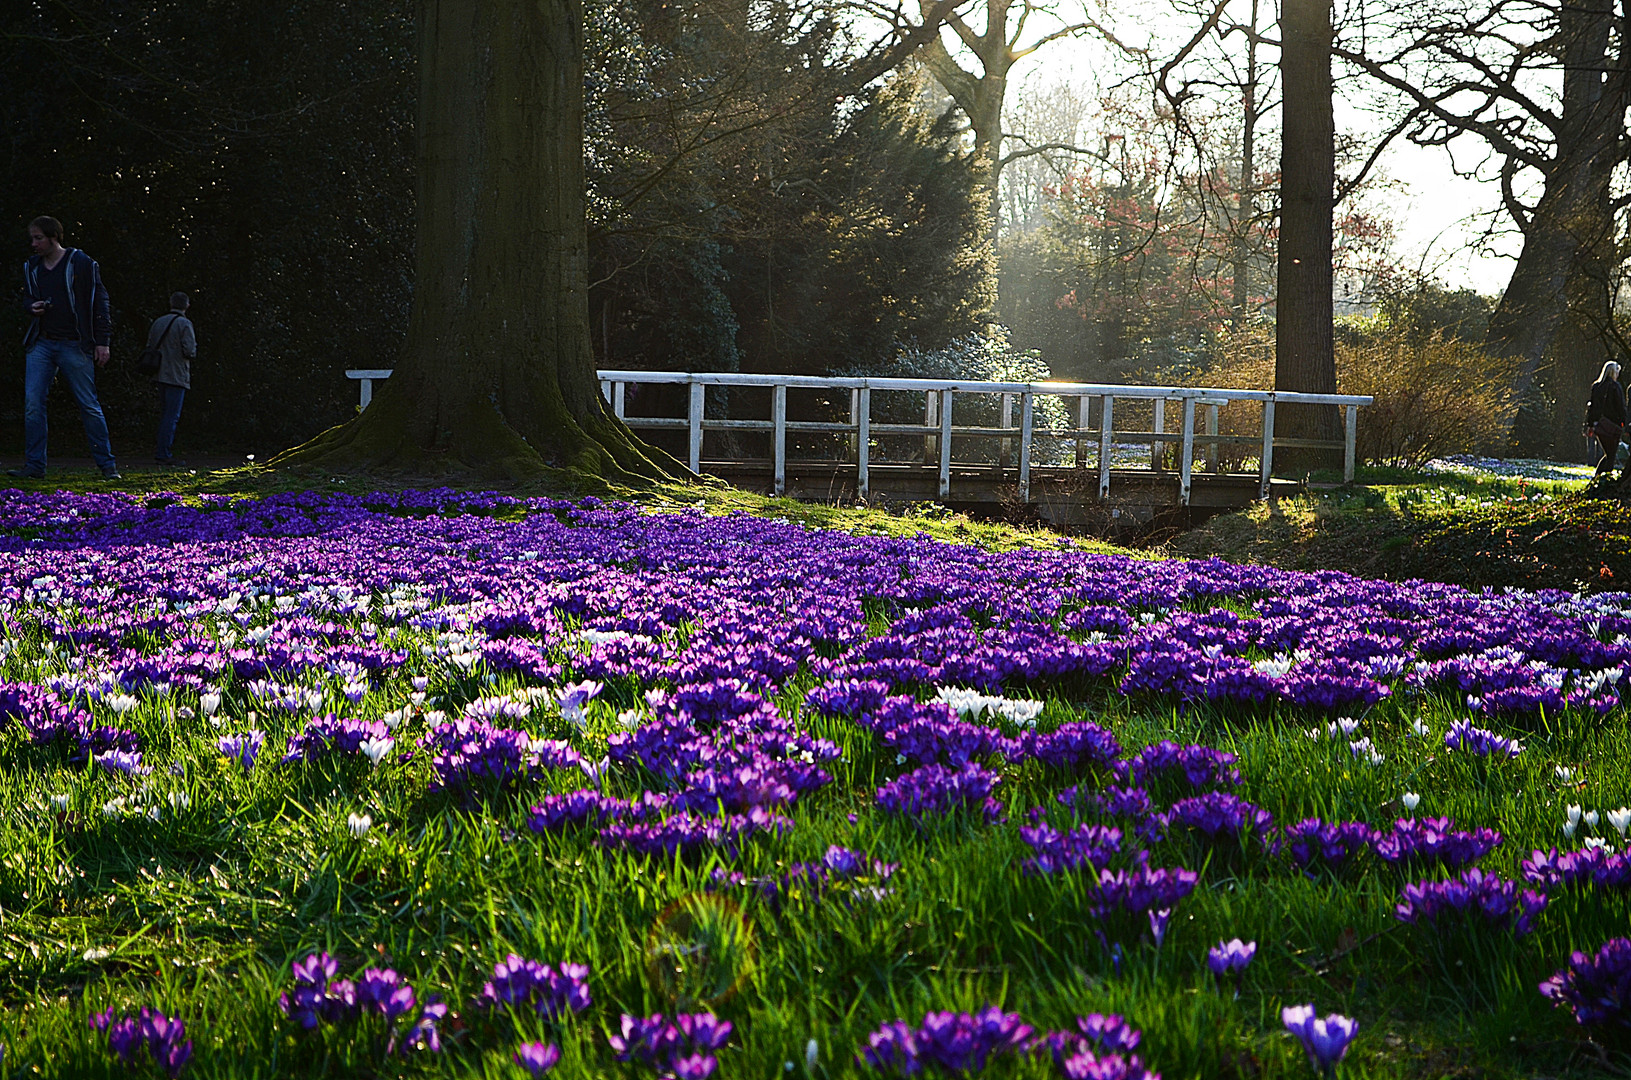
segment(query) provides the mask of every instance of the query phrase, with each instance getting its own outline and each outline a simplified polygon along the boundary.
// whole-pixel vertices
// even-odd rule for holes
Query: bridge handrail
[[[689,468],[700,471],[703,429],[760,430],[772,433],[773,481],[777,495],[785,490],[787,431],[822,430],[853,432],[858,491],[864,499],[869,491],[869,438],[872,432],[923,432],[926,459],[930,443],[939,442],[939,496],[950,494],[952,437],[991,434],[992,428],[955,426],[950,421],[953,394],[1000,394],[1002,403],[1002,431],[1011,431],[1013,399],[1020,401],[1018,483],[1021,499],[1029,499],[1031,447],[1037,432],[1033,407],[1038,396],[1078,397],[1077,426],[1057,432],[1044,427],[1042,434],[1076,435],[1077,466],[1085,466],[1081,437],[1095,431],[1087,426],[1089,399],[1100,398],[1098,465],[1100,497],[1108,496],[1115,399],[1151,400],[1154,405],[1154,431],[1136,433],[1136,441],[1152,443],[1152,468],[1159,469],[1162,446],[1179,441],[1179,502],[1189,504],[1198,408],[1207,408],[1205,442],[1215,466],[1220,443],[1256,442],[1255,437],[1222,435],[1218,430],[1218,408],[1234,401],[1252,401],[1262,405],[1259,495],[1269,497],[1274,446],[1342,447],[1344,454],[1344,479],[1352,482],[1356,466],[1357,409],[1373,404],[1372,396],[1213,388],[1052,381],[1017,382],[879,377],[845,377],[607,369],[597,372],[602,392],[617,416],[632,427],[687,430]],[[1346,418],[1342,442],[1274,437],[1274,411],[1279,403],[1340,406]],[[770,387],[773,401],[769,421],[705,419],[706,387]],[[625,416],[626,387],[630,384],[678,384],[690,386],[688,414],[685,418],[646,418]],[[845,390],[850,393],[850,418],[848,424],[787,421],[787,391],[791,388]],[[872,391],[916,391],[926,396],[924,425],[871,424]],[[369,405],[373,381],[390,378],[392,369],[354,369],[345,374],[361,382],[361,407]],[[1164,407],[1169,400],[1181,404],[1181,431],[1175,435],[1164,432]],[[1010,437],[1001,436],[1006,458]]]
[[[1133,384],[1109,384],[1054,381],[1017,382],[878,377],[832,377],[738,373],[705,373],[604,369],[597,372],[601,383],[690,384],[733,386],[892,390],[949,391],[956,393],[1027,393],[1061,396],[1114,396],[1119,398],[1170,399],[1211,397],[1250,401],[1365,406],[1375,402],[1372,396],[1250,390],[1227,388],[1153,386]]]

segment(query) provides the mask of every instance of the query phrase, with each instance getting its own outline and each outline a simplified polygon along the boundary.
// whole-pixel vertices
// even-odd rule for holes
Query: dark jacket
[[[154,382],[190,389],[190,361],[196,357],[196,339],[193,325],[183,313],[174,310],[168,314],[155,319],[150,328],[147,341],[147,348],[158,348],[162,355],[160,368],[153,378]]]
[[[1592,385],[1586,413],[1586,424],[1591,425],[1599,419],[1606,418],[1623,426],[1626,420],[1625,393],[1619,382],[1613,379],[1602,379]]]
[[[109,295],[101,280],[98,264],[81,250],[69,248],[63,257],[67,260],[65,275],[71,305],[78,329],[80,346],[88,355],[96,346],[109,346],[111,342],[111,307]],[[33,255],[24,264],[26,295],[23,305],[30,317],[25,331],[24,344],[25,349],[31,346],[39,335],[40,319],[32,316],[31,305],[43,298],[38,281],[44,255]]]

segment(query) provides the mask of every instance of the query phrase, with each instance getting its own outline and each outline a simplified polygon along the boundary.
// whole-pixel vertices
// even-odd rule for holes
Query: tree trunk
[[[1281,223],[1278,248],[1275,389],[1311,393],[1335,393],[1332,268],[1335,150],[1331,68],[1332,22],[1330,0],[1285,0],[1281,23],[1283,109]],[[1276,410],[1276,434],[1290,438],[1336,440],[1340,432],[1335,406],[1284,405]],[[1341,451],[1291,447],[1275,453],[1275,463],[1291,473],[1341,465]]]
[[[610,477],[675,475],[685,470],[641,443],[602,405],[593,364],[588,310],[583,139],[583,0],[486,0],[479,4],[422,0],[420,12],[416,279],[408,331],[394,374],[359,417],[276,459],[275,463],[397,467],[412,471],[442,471],[459,465],[489,479],[520,480],[557,468]]]

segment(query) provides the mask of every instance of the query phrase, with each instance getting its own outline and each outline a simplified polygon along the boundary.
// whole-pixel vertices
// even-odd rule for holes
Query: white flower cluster
[[[971,689],[955,687],[938,687],[934,699],[948,705],[961,716],[971,721],[977,721],[982,715],[999,716],[1017,726],[1026,727],[1034,726],[1044,707],[1044,702],[1037,700],[1013,700],[999,696],[985,695]]]

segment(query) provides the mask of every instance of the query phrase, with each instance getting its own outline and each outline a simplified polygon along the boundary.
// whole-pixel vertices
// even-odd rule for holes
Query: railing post
[[[692,472],[699,474],[703,432],[704,395],[705,389],[701,382],[692,381],[689,386],[688,435],[688,465]]]
[[[1085,448],[1084,443],[1091,416],[1090,396],[1082,395],[1078,399],[1076,430],[1074,442],[1075,454],[1075,467],[1079,469],[1085,469],[1086,465]]]
[[[1166,402],[1164,398],[1157,398],[1153,400],[1154,410],[1153,433],[1158,436],[1164,434],[1164,409]],[[1162,471],[1164,460],[1164,440],[1156,437],[1152,442],[1152,452],[1151,465],[1152,471]]]
[[[1110,483],[1111,443],[1113,427],[1113,416],[1114,396],[1106,394],[1102,396],[1100,418],[1099,463],[1099,496],[1102,500],[1108,496]]]
[[[779,384],[773,387],[772,415],[773,433],[773,476],[774,494],[778,496],[785,494],[786,486],[786,425],[787,385]]]
[[[612,403],[614,415],[620,420],[626,419],[626,383],[619,381],[612,385]]]
[[[1005,429],[1013,428],[1013,393],[1001,393],[1000,426]],[[1012,451],[1011,440],[1005,436],[999,439],[999,469],[1004,471],[1011,465]]]
[[[1356,454],[1357,419],[1358,405],[1348,405],[1345,409],[1344,475],[1344,483],[1352,483],[1355,476]]]
[[[858,472],[857,481],[859,498],[866,500],[869,496],[869,445],[870,423],[870,388],[864,387],[858,390],[857,419],[857,456]]]
[[[1030,502],[1030,471],[1034,421],[1034,393],[1027,391],[1021,394],[1020,456],[1019,467],[1019,494],[1022,502]]]
[[[938,491],[940,498],[944,499],[949,495],[950,479],[950,464],[952,445],[951,433],[952,427],[952,391],[948,389],[939,391],[940,430]]]
[[[1271,489],[1275,400],[1272,394],[1264,401],[1263,412],[1263,440],[1261,456],[1260,485],[1260,499],[1268,499]]]
[[[857,413],[860,390],[852,387],[849,392],[849,410],[848,422],[851,428],[857,427]],[[847,437],[852,453],[855,449],[855,434]]]
[[[1208,436],[1217,436],[1219,432],[1219,405],[1210,403],[1207,407],[1206,426],[1206,432]],[[1219,442],[1213,441],[1208,444],[1207,462],[1209,471],[1213,473],[1220,472]]]
[[[1185,396],[1183,400],[1182,415],[1182,437],[1179,466],[1180,478],[1180,500],[1182,505],[1186,506],[1190,504],[1194,441],[1195,398]]]
[[[606,403],[610,405],[612,397],[611,381],[603,379],[599,381],[599,387],[601,395]]]

